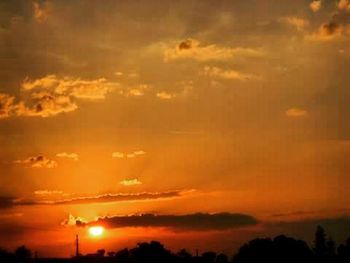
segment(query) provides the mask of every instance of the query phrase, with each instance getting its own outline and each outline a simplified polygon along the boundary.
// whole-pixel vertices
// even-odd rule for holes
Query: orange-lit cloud
[[[112,157],[115,158],[132,158],[142,155],[146,154],[146,152],[142,150],[139,150],[129,153],[118,152],[118,151],[112,153]]]
[[[309,21],[303,18],[292,16],[289,16],[281,18],[281,21],[289,25],[294,27],[299,31],[304,31],[306,27],[310,26],[309,25]]]
[[[16,106],[14,103],[15,97],[7,94],[0,93],[0,119],[10,117],[16,110]]]
[[[73,226],[81,224],[83,224],[87,223],[87,221],[81,217],[75,217],[71,214],[69,214],[68,218],[62,221],[61,224],[61,225],[66,226]]]
[[[201,42],[195,39],[188,39],[181,42],[176,46],[171,48],[166,49],[164,55],[164,61],[168,62],[169,61],[181,59],[193,59],[198,61],[221,60],[227,60],[232,58],[235,56],[261,56],[262,52],[258,50],[250,48],[245,48],[239,47],[235,48],[225,47],[221,47],[214,44],[208,45],[202,45]]]
[[[132,179],[125,179],[121,181],[120,180],[120,184],[126,186],[130,186],[141,185],[142,183],[141,181],[136,178]]]
[[[61,113],[65,113],[74,111],[78,108],[77,99],[98,100],[105,99],[106,95],[116,89],[119,85],[118,83],[110,82],[103,78],[92,80],[84,80],[79,78],[65,77],[60,78],[55,75],[46,75],[48,76],[33,80],[26,78],[21,85],[22,98],[16,100],[16,98],[7,94],[0,94],[0,118],[4,118],[12,116],[34,116],[47,117],[54,116]]]
[[[203,74],[210,77],[222,79],[233,80],[237,80],[244,81],[254,79],[258,78],[257,77],[251,74],[242,73],[234,70],[228,69],[223,69],[218,67],[214,67],[206,66],[204,69]]]
[[[308,114],[307,110],[302,109],[298,108],[291,108],[289,109],[285,112],[286,116],[293,118],[298,118],[307,116]]]
[[[336,22],[328,22],[330,23],[325,23],[320,26],[319,28],[314,34],[307,36],[308,39],[313,40],[328,41],[340,36],[341,36],[344,31],[344,27],[340,24]]]
[[[37,1],[33,1],[33,6],[34,18],[37,22],[41,23],[47,20],[48,19],[49,5],[49,1],[41,2]]]
[[[350,1],[348,0],[340,0],[337,4],[337,5],[340,10],[349,11],[350,11]]]
[[[35,193],[34,194],[39,196],[43,196],[58,195],[62,195],[64,192],[60,190],[37,190],[33,192]]]
[[[37,155],[39,156],[35,156],[29,157],[23,160],[16,160],[15,163],[19,164],[30,165],[31,167],[38,168],[54,168],[58,166],[57,162],[46,157],[42,155]]]
[[[311,2],[309,6],[312,11],[314,12],[318,12],[320,9],[322,5],[322,4],[321,0],[315,0]]]
[[[134,86],[124,89],[126,90],[121,93],[128,97],[140,97],[144,95],[146,91],[150,90],[151,86],[146,84],[142,84]]]
[[[159,92],[155,95],[158,97],[158,98],[166,100],[174,98],[174,97],[177,95],[173,94],[163,91]]]
[[[64,152],[56,154],[57,157],[64,158],[73,159],[71,160],[78,161],[79,159],[79,155],[75,153],[69,153]]]

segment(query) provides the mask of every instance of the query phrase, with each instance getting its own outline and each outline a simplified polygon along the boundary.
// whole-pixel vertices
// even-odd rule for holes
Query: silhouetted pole
[[[79,255],[79,238],[77,234],[76,236],[76,257],[80,256]]]

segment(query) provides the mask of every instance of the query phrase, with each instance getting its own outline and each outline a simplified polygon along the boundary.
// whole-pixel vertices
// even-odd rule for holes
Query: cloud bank
[[[85,223],[77,221],[76,224],[80,226],[99,225],[103,225],[109,228],[136,227],[162,227],[180,230],[195,230],[199,231],[204,230],[222,230],[242,227],[255,225],[259,222],[254,217],[242,214],[226,213],[218,213],[214,214],[202,213],[193,213],[195,214],[179,215],[160,215],[148,214],[125,216],[116,216],[100,218],[96,221]]]

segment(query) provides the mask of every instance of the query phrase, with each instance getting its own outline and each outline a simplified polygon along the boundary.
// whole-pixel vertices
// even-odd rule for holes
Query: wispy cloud
[[[141,185],[142,183],[141,181],[136,178],[132,179],[125,179],[121,181],[120,180],[120,184],[126,186],[130,186]]]
[[[185,196],[194,191],[178,190],[173,191],[155,192],[126,193],[109,193],[97,195],[87,195],[77,196],[69,198],[55,199],[32,199],[12,197],[8,197],[6,196],[0,197],[0,208],[6,208],[16,206],[23,206],[46,205],[69,205],[82,204],[105,203],[123,202],[134,201],[141,201],[162,200],[180,198]]]
[[[304,31],[306,27],[310,26],[309,25],[309,21],[303,18],[292,16],[286,16],[288,17],[283,17],[279,20],[282,22],[286,24],[296,28],[299,31]]]
[[[248,74],[233,70],[229,69],[223,69],[218,67],[214,67],[206,66],[203,71],[202,74],[212,77],[217,78],[231,80],[237,80],[244,81],[253,79],[257,79],[257,77],[251,74]]]
[[[53,168],[58,166],[57,162],[46,157],[42,155],[37,155],[39,156],[35,156],[29,157],[23,160],[16,160],[15,163],[19,164],[30,165],[31,167],[38,168]]]
[[[137,227],[163,227],[178,230],[191,230],[195,231],[216,230],[223,230],[255,225],[259,222],[255,218],[249,215],[229,213],[216,213],[212,214],[206,213],[193,213],[195,214],[179,215],[164,215],[146,214],[126,216],[115,216],[99,218],[95,221],[84,223],[76,221],[76,225],[80,226],[93,225],[98,224],[110,228]]]
[[[174,94],[163,91],[159,92],[155,95],[158,97],[158,98],[166,100],[174,98],[176,95]]]
[[[79,155],[75,153],[69,153],[64,152],[56,154],[57,157],[64,158],[73,159],[71,160],[78,161],[79,159]]]
[[[59,195],[63,195],[64,193],[63,191],[59,190],[38,190],[34,191],[34,194],[40,196],[44,196]]]
[[[298,108],[291,108],[289,109],[285,112],[285,113],[287,117],[296,118],[304,117],[308,115],[308,114],[307,110],[302,109]]]
[[[133,158],[138,156],[145,155],[146,153],[146,152],[142,150],[138,150],[133,152],[127,153],[119,152],[117,151],[112,153],[112,157],[115,158]]]
[[[213,44],[209,45],[204,45],[199,41],[195,39],[190,38],[179,43],[174,47],[169,48],[165,50],[164,55],[164,61],[166,62],[174,60],[183,59],[193,59],[198,61],[221,60],[226,60],[230,59],[235,56],[261,56],[263,53],[257,49],[237,47],[238,48],[225,47],[221,47],[217,45]]]
[[[11,96],[7,94],[1,93],[0,94],[0,119],[9,117],[14,114],[15,110],[16,112],[17,107],[14,102],[15,98],[14,96]]]

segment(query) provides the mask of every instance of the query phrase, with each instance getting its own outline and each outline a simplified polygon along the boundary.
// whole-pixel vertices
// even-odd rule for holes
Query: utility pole
[[[76,255],[74,256],[79,257],[79,238],[77,234],[76,236],[76,245],[75,243],[76,247],[76,254],[75,252]]]

